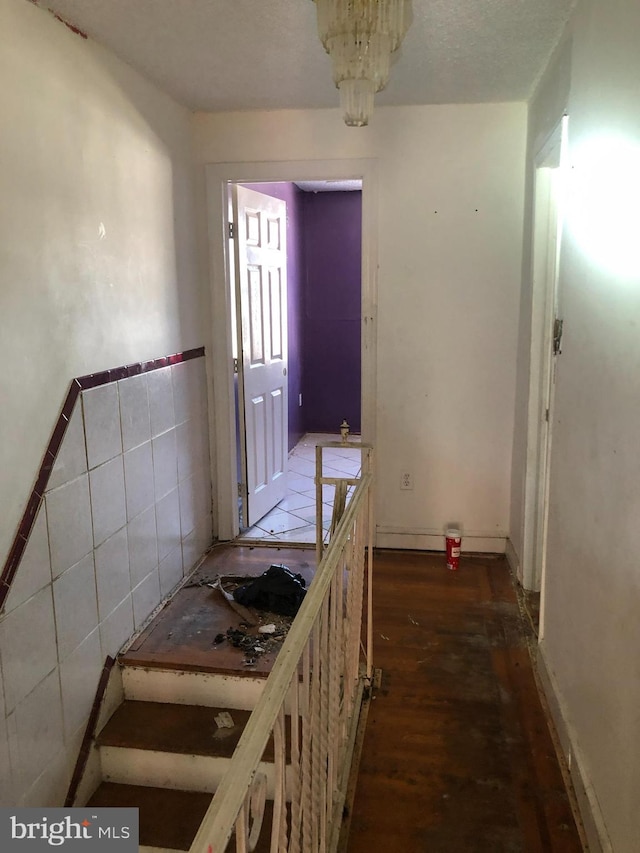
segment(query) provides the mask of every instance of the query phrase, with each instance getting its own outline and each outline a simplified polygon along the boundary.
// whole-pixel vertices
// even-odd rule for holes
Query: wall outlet
[[[405,490],[413,490],[414,486],[413,475],[409,472],[402,472],[401,475],[400,485],[400,489]]]
[[[302,393],[299,393],[299,404],[298,402],[299,407],[302,407],[303,403],[303,397]]]

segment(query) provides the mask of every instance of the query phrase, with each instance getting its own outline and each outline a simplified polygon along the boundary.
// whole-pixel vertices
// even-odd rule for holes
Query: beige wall
[[[377,373],[378,543],[406,547],[443,547],[443,527],[452,520],[463,524],[467,549],[501,550],[508,530],[516,348],[520,282],[526,110],[524,104],[377,108],[369,129],[346,129],[337,110],[206,114],[195,116],[196,156],[199,164],[232,162],[376,159],[378,176],[378,322]],[[414,473],[414,491],[400,491],[400,473],[405,470]]]
[[[637,234],[637,199],[640,192],[640,112],[638,105],[640,6],[635,0],[606,3],[582,0],[569,25],[567,36],[530,109],[530,152],[567,107],[569,118],[569,187],[559,286],[559,308],[564,321],[563,352],[558,362],[552,454],[549,536],[543,604],[543,636],[541,650],[566,747],[591,812],[590,829],[599,828],[603,848],[625,853],[637,850],[640,831],[640,716],[640,620],[640,573],[637,556],[637,532],[640,513],[640,459],[638,443],[640,336],[640,252]],[[522,481],[525,446],[520,420],[514,457],[514,495]],[[525,303],[519,359],[526,365],[528,345]],[[525,399],[526,369],[519,373],[519,399]],[[521,518],[515,505],[512,528],[516,535]],[[628,252],[631,265],[624,271],[618,265]],[[602,239],[610,231],[613,239],[608,245]],[[525,275],[525,295],[530,293]]]
[[[80,38],[44,11],[23,0],[0,0],[0,113],[3,117],[0,138],[0,318],[4,366],[0,376],[2,440],[0,444],[0,563],[5,558],[71,378],[203,344],[193,229],[193,177],[189,113],[94,43]]]

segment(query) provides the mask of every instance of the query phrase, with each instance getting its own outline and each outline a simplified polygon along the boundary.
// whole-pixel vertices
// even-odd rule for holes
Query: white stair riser
[[[230,764],[230,759],[217,757],[190,755],[118,747],[102,746],[100,750],[104,780],[116,783],[182,790],[209,792],[213,793],[220,783]],[[267,778],[267,797],[274,799],[274,764],[262,762],[260,768]]]
[[[262,678],[240,677],[217,674],[125,667],[123,671],[124,695],[128,699],[176,704],[186,704],[252,710],[263,690],[267,679]]]

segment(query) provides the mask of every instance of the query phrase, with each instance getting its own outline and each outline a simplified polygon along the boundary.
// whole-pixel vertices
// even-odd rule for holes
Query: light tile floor
[[[303,437],[289,455],[288,495],[255,525],[242,531],[239,538],[243,540],[258,540],[266,542],[315,543],[315,448],[318,443],[329,441],[340,441],[340,435],[309,433]],[[360,473],[360,450],[356,447],[326,448],[323,453],[323,477],[355,477]],[[332,514],[334,487],[326,484],[323,488],[323,520],[324,538],[327,539]]]

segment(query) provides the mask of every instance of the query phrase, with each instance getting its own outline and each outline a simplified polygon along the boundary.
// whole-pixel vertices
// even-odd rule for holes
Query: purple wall
[[[254,183],[245,186],[287,202],[289,382],[289,450],[293,448],[305,432],[337,432],[343,417],[347,419],[353,432],[360,432],[361,362],[360,319],[361,315],[361,192],[303,192],[292,183]],[[303,408],[299,407],[299,394],[303,393]]]
[[[303,409],[305,432],[337,432],[343,418],[347,419],[353,432],[361,431],[361,218],[362,196],[360,191],[307,193],[303,194],[304,256],[306,275],[304,285],[303,362],[304,366]]]
[[[287,204],[287,263],[288,311],[288,382],[289,450],[293,448],[302,436],[305,430],[303,422],[303,409],[299,407],[299,396],[303,391],[303,349],[302,340],[303,304],[303,293],[302,280],[304,275],[303,254],[302,202],[305,194],[294,183],[257,183],[244,185],[249,188],[266,195],[284,200]]]

